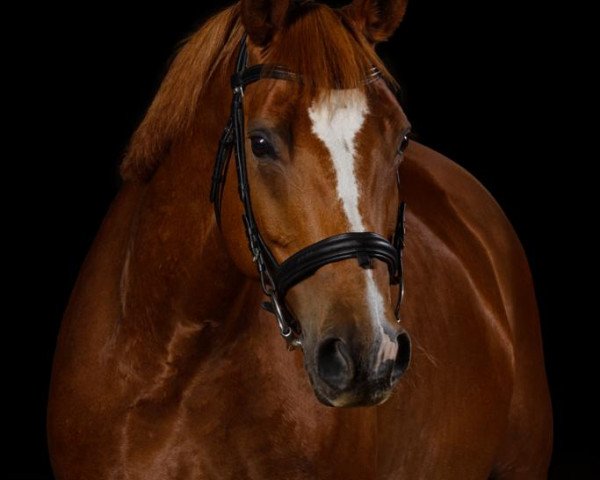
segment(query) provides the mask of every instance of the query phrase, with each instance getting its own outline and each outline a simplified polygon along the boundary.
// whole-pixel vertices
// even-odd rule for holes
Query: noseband
[[[230,117],[220,140],[212,180],[210,199],[214,206],[217,221],[220,226],[221,204],[228,163],[235,146],[236,167],[238,179],[238,192],[245,211],[242,217],[253,261],[257,267],[262,289],[271,301],[263,302],[262,307],[275,315],[280,332],[290,348],[301,347],[300,326],[286,305],[285,298],[288,291],[294,286],[314,274],[324,265],[355,257],[362,268],[372,268],[373,258],[387,263],[391,285],[399,285],[400,289],[394,312],[398,319],[403,293],[402,251],[404,246],[404,214],[405,206],[403,201],[399,206],[395,232],[391,242],[376,232],[350,232],[329,237],[303,248],[279,264],[262,238],[253,213],[247,171],[245,144],[243,99],[245,86],[264,78],[291,81],[301,81],[300,76],[282,66],[261,64],[247,67],[248,55],[245,35],[241,42],[235,71],[231,80],[233,95]],[[406,131],[398,151],[400,155],[408,143],[408,131]],[[379,72],[373,68],[367,80],[379,77]]]

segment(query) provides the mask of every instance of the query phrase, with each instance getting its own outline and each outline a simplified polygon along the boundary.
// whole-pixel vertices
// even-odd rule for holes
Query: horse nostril
[[[410,362],[411,352],[411,343],[409,335],[404,332],[397,336],[398,349],[391,376],[391,380],[392,384],[398,380],[406,370]]]
[[[341,339],[334,338],[323,341],[318,350],[317,357],[318,376],[331,387],[336,389],[341,390],[348,386],[354,375],[354,366],[347,346]]]

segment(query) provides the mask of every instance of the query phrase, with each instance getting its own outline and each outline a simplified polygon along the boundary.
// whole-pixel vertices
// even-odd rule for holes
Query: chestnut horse
[[[62,325],[54,363],[48,415],[48,430],[53,468],[58,479],[430,479],[542,479],[546,474],[551,446],[551,414],[534,292],[523,249],[505,216],[486,190],[463,169],[429,148],[412,142],[402,155],[403,137],[409,125],[393,93],[393,82],[373,49],[392,34],[404,16],[405,0],[358,0],[339,10],[311,2],[245,0],[210,19],[181,49],[132,141],[122,166],[124,183],[103,224],[78,279]],[[291,287],[283,305],[298,322],[295,351],[286,350],[272,313],[259,308],[265,299],[241,219],[244,208],[238,197],[237,167],[227,168],[218,223],[209,198],[214,160],[232,100],[230,77],[235,71],[240,45],[248,45],[248,65],[279,65],[298,75],[299,81],[266,76],[234,94],[243,102],[245,135],[241,141],[254,216],[262,239],[278,263],[318,241],[346,233],[374,232],[389,252],[401,200],[408,204],[404,265],[406,292],[398,325],[394,313],[399,286],[390,284],[390,268],[378,258],[348,258],[322,265]],[[381,74],[367,79],[375,66]]]

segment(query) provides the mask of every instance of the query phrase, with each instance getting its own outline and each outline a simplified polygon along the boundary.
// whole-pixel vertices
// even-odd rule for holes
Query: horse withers
[[[52,464],[58,479],[105,478],[317,478],[544,479],[551,447],[551,416],[534,294],[525,255],[508,221],[489,194],[466,172],[442,156],[414,142],[406,146],[410,125],[393,93],[395,84],[373,47],[390,36],[403,18],[405,1],[357,0],[341,10],[310,2],[240,2],[213,17],[191,37],[175,59],[142,124],[135,133],[122,166],[123,186],[108,214],[82,270],[63,321],[54,363],[48,422]]]

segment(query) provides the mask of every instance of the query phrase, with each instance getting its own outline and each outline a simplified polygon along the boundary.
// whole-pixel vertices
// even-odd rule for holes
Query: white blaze
[[[336,175],[338,195],[341,201],[352,231],[365,231],[364,223],[359,211],[359,189],[355,173],[355,158],[356,154],[355,137],[362,128],[368,109],[365,95],[357,89],[350,90],[335,90],[323,95],[311,105],[308,112],[312,123],[312,131],[325,145],[329,151]]]
[[[356,88],[346,90],[333,90],[315,100],[307,112],[311,120],[313,133],[324,143],[330,154],[336,176],[337,186],[337,192],[350,226],[350,230],[357,232],[366,231],[363,219],[359,210],[359,203],[360,193],[355,170],[356,148],[355,142],[357,135],[362,128],[366,116],[369,112],[365,94]],[[371,270],[366,270],[366,296],[371,316],[376,322],[377,327],[381,330],[382,343],[378,361],[395,358],[397,347],[384,332],[383,327],[385,321],[384,314],[385,309],[383,297],[377,287]]]

